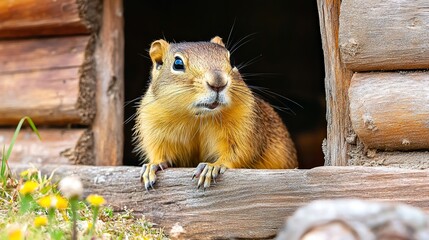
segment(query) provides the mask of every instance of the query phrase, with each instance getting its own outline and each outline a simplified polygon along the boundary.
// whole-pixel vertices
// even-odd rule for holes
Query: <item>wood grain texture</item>
[[[352,73],[351,71],[346,69],[341,60],[338,44],[339,17],[341,0],[317,0],[318,7],[325,66],[325,86],[327,106],[327,135],[326,144],[324,149],[325,157],[325,165],[339,166],[343,166],[347,165],[348,156],[347,153],[349,146],[345,140],[351,129],[351,124],[349,116],[347,88],[348,89]]]
[[[384,150],[406,150],[429,149],[429,72],[381,72],[377,73],[355,73],[352,79],[349,91],[350,105],[350,115],[353,127],[360,140],[364,143],[366,147]]]
[[[340,43],[341,55],[346,67],[354,71],[384,70],[401,69],[429,69],[429,1],[425,0],[405,1],[363,0],[343,0],[341,5],[340,26],[339,39]]]
[[[123,149],[124,97],[124,79],[123,74],[124,56],[123,15],[122,0],[104,0],[103,3],[102,25],[96,46],[95,57],[97,69],[96,76],[97,80],[96,89],[96,101],[97,113],[92,128],[94,132],[96,160],[96,165],[118,165],[122,164]]]
[[[89,164],[93,156],[90,147],[92,147],[92,140],[90,132],[84,129],[40,129],[41,140],[38,139],[36,135],[28,128],[22,130],[18,136],[10,158],[10,162],[15,163],[40,164],[80,164],[84,163]],[[14,129],[0,129],[0,146],[6,145],[6,149],[14,133]]]
[[[2,0],[0,3],[0,38],[22,37],[33,36],[53,35],[76,34],[88,33],[92,31],[96,31],[99,25],[98,18],[100,6],[99,0],[39,0]]]
[[[149,220],[159,224],[168,233],[175,224],[182,226],[186,232],[181,235],[184,239],[258,239],[273,238],[283,224],[286,217],[291,216],[296,209],[311,201],[319,199],[357,198],[374,199],[385,202],[402,202],[429,211],[427,203],[429,199],[429,172],[420,170],[408,170],[392,168],[338,167],[320,167],[309,170],[259,170],[241,169],[229,170],[223,174],[216,184],[205,191],[196,189],[196,182],[190,180],[194,169],[168,169],[158,173],[158,181],[154,189],[147,193],[139,180],[140,167],[98,167],[76,166],[51,166],[41,166],[42,171],[48,175],[55,168],[57,176],[67,176],[76,173],[83,181],[86,195],[90,193],[102,194],[116,210],[133,209],[136,215],[142,214]],[[17,173],[27,166],[11,166]]]
[[[95,89],[91,90],[91,86],[95,84],[91,71],[93,71],[91,51],[92,39],[87,36],[72,37],[0,41],[0,93],[0,125],[15,125],[21,117],[28,115],[38,124],[68,124],[73,123],[86,124],[90,123],[95,113],[93,98]]]

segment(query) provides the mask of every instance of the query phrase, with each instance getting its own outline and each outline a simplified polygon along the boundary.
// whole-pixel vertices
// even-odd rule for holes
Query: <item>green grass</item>
[[[41,139],[38,131],[32,120],[28,117],[24,117],[20,121],[7,149],[3,145],[1,154],[0,183],[0,240],[7,239],[13,240],[24,239],[74,239],[95,239],[168,239],[162,229],[155,228],[143,218],[134,217],[131,210],[116,214],[110,206],[95,206],[90,202],[79,199],[79,197],[67,199],[61,197],[62,193],[58,190],[58,183],[53,181],[53,173],[49,176],[43,175],[39,170],[32,168],[23,172],[18,176],[14,176],[9,169],[8,160],[12,153],[12,150],[21,127],[26,120],[35,133]],[[47,196],[56,196],[55,199],[60,198],[66,202],[64,208],[54,202],[46,208],[39,200]],[[48,219],[47,224],[34,224],[37,217]],[[73,219],[76,219],[77,232],[73,232]],[[72,211],[70,205],[74,202],[77,209],[76,213]],[[29,181],[38,188],[29,188]]]
[[[5,146],[3,146],[1,166],[0,171],[0,179],[4,184],[8,176],[9,172],[8,165],[8,159],[9,159],[12,152],[12,150],[18,135],[25,120],[28,122],[31,128],[35,133],[38,137],[40,139],[41,139],[40,135],[34,123],[30,117],[26,116],[19,121],[15,131],[8,148],[6,152],[5,150]]]

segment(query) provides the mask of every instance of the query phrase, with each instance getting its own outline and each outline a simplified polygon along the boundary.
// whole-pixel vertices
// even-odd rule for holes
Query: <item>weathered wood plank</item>
[[[349,146],[345,140],[351,128],[351,124],[349,116],[347,88],[348,89],[352,73],[351,71],[346,69],[341,60],[338,44],[338,39],[339,19],[341,0],[317,0],[318,7],[323,49],[325,66],[325,86],[327,106],[327,139],[324,147],[325,159],[325,165],[339,166],[343,166],[347,165],[348,156],[347,153]]]
[[[95,52],[95,57],[97,68],[96,76],[97,80],[96,89],[96,103],[97,111],[92,128],[94,132],[96,161],[96,165],[118,165],[122,164],[123,149],[124,95],[124,57],[123,16],[122,0],[104,0],[103,3],[102,25],[98,39]]]
[[[429,68],[429,1],[425,0],[405,1],[363,0],[343,0],[341,4],[340,27],[339,39],[340,43],[341,55],[346,67],[354,71],[384,70],[403,69],[424,69]]]
[[[21,131],[14,146],[13,151],[9,160],[13,163],[46,164],[92,164],[93,158],[92,148],[93,146],[93,139],[90,131],[83,129],[40,129],[41,140],[38,139],[36,135],[28,128]],[[6,149],[14,133],[14,129],[0,129],[0,146],[6,145]]]
[[[48,69],[79,67],[83,63],[85,51],[89,41],[89,36],[76,36],[72,37],[46,38],[19,40],[6,40],[0,41],[0,74],[4,75],[4,74],[20,72],[27,72]]]
[[[410,204],[429,212],[429,171],[407,170],[394,168],[338,167],[320,167],[309,170],[257,170],[243,169],[229,170],[223,174],[216,184],[205,191],[196,189],[196,182],[190,180],[194,169],[168,169],[158,174],[158,181],[154,190],[146,192],[138,179],[140,168],[133,167],[42,166],[43,173],[50,173],[55,169],[58,176],[76,174],[83,179],[86,194],[95,193],[105,196],[108,202],[118,210],[125,208],[133,209],[135,214],[143,214],[149,220],[159,224],[168,232],[176,224],[182,226],[186,232],[179,236],[188,239],[273,238],[288,216],[289,216],[299,207],[311,201],[319,199],[356,198],[374,199],[386,202],[400,202]],[[18,172],[26,168],[22,166],[12,166]]]
[[[5,125],[10,125],[17,124],[20,118],[27,115],[32,117],[37,124],[41,124],[54,122],[65,123],[71,123],[80,122],[80,117],[76,105],[79,94],[79,89],[78,68],[72,68],[70,69],[58,69],[45,71],[31,72],[3,75],[0,75],[0,109],[0,124]]]
[[[352,79],[349,91],[350,107],[350,116],[354,130],[366,147],[384,150],[406,150],[429,149],[429,72],[382,72],[378,73],[355,73]]]
[[[56,35],[88,33],[97,29],[99,24],[99,12],[101,7],[99,0],[36,0],[2,0],[0,3],[0,38],[20,37],[29,36]]]
[[[79,36],[75,37],[51,38],[40,39],[0,41],[0,95],[0,125],[14,125],[25,115],[31,116],[37,124],[68,124],[72,123],[87,124],[91,122],[95,114],[94,99],[95,89],[94,70],[92,57],[93,47],[92,39],[87,36]]]

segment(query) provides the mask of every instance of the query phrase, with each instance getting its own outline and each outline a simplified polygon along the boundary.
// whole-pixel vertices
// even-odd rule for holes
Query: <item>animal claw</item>
[[[209,163],[200,163],[196,168],[192,178],[193,180],[196,176],[198,178],[197,189],[201,188],[202,186],[205,191],[205,189],[210,187],[212,180],[216,185],[216,179],[221,173],[225,172],[226,168],[225,166],[221,165],[220,166],[215,164]]]
[[[149,188],[155,189],[154,186],[156,182],[156,172],[160,169],[164,170],[167,166],[163,165],[163,163],[158,164],[150,163],[146,163],[148,164],[143,164],[142,168],[140,172],[140,181],[145,184],[144,185],[147,192],[151,189]]]

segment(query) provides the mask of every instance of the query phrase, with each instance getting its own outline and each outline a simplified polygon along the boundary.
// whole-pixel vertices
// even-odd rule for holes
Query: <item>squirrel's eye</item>
[[[173,70],[180,71],[184,71],[184,69],[185,69],[183,60],[179,57],[175,57],[175,59],[173,65]]]

